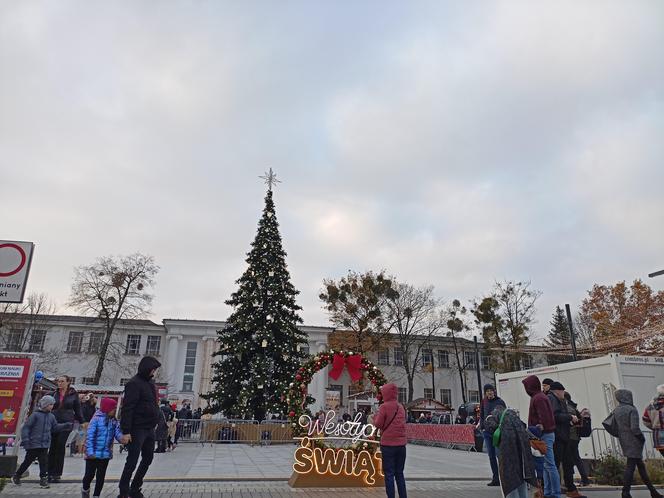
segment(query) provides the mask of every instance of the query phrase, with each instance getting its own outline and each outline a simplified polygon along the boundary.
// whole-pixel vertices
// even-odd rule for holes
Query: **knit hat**
[[[103,398],[101,401],[100,405],[100,409],[103,413],[107,414],[116,409],[117,405],[117,401],[111,398]]]
[[[542,380],[542,384],[551,386],[554,382],[553,380],[549,378],[546,378]]]
[[[485,393],[489,390],[496,391],[496,389],[494,385],[490,383],[488,383],[483,386],[483,392]]]
[[[563,385],[560,382],[556,381],[555,381],[550,384],[550,389],[553,390],[559,390],[564,391],[565,389]]]
[[[55,400],[53,396],[49,395],[45,395],[39,400],[38,404],[38,408],[42,410],[46,408],[47,406],[55,404]]]

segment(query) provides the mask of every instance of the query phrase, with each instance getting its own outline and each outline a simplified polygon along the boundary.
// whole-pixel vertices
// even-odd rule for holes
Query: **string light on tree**
[[[265,204],[256,235],[246,259],[249,267],[237,281],[238,287],[226,303],[234,308],[225,328],[217,332],[221,350],[215,356],[211,391],[203,396],[210,404],[209,413],[223,412],[225,416],[236,418],[248,416],[257,420],[263,420],[267,413],[286,413],[287,406],[282,394],[288,391],[288,384],[306,356],[300,346],[307,345],[306,334],[297,328],[297,324],[303,322],[297,312],[301,309],[295,302],[298,292],[291,283],[274,208],[273,187],[280,182],[271,168],[262,178],[268,187],[265,198]],[[226,349],[238,352],[232,355],[225,353]]]

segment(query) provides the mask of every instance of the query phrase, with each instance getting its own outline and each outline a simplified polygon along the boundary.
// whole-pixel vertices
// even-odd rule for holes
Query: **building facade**
[[[169,399],[177,404],[188,399],[194,408],[207,406],[201,395],[211,389],[213,354],[218,350],[217,331],[227,326],[225,321],[178,319],[164,319],[161,324],[146,320],[122,320],[117,324],[99,384],[110,386],[121,386],[134,375],[140,358],[146,355],[154,356],[163,364],[155,380],[163,385]],[[39,354],[38,367],[48,377],[66,374],[73,378],[76,385],[91,385],[104,332],[104,322],[95,318],[63,315],[33,317],[22,321],[19,317],[0,325],[0,347],[6,351],[34,352]],[[494,382],[495,377],[486,354],[480,353],[481,382],[478,386],[474,343],[464,339],[453,340],[446,337],[432,337],[423,344],[413,380],[412,399],[424,398],[437,401],[454,408],[465,402],[478,402],[482,395],[482,384]],[[337,381],[329,378],[329,367],[315,374],[308,391],[317,400],[310,408],[314,411],[325,409],[327,394],[335,394],[341,412],[351,412],[363,406],[370,406],[377,401],[369,395],[362,395],[357,384],[352,383],[346,370]],[[379,350],[368,354],[369,358],[382,370],[388,380],[397,384],[399,401],[408,402],[408,380],[404,366],[404,352],[399,349],[397,336],[387,336]],[[313,355],[329,349],[331,343],[337,347],[344,333],[331,327],[308,326],[301,327],[308,337],[308,353]],[[547,365],[544,351],[524,356],[524,369]]]

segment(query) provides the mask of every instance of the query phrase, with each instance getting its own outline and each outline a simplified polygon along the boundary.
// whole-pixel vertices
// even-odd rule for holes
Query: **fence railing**
[[[259,444],[265,445],[274,444],[294,443],[291,424],[287,421],[277,420],[268,420],[264,421],[223,419],[213,420],[189,419],[181,419],[177,421],[176,438],[178,443],[223,444],[241,443],[254,445]]]
[[[592,452],[594,459],[598,459],[607,454],[612,454],[622,456],[622,451],[618,439],[610,435],[605,429],[596,428],[592,430],[590,438],[592,446]],[[661,454],[654,446],[652,431],[643,431],[645,438],[645,446],[644,457],[647,459],[662,458]]]

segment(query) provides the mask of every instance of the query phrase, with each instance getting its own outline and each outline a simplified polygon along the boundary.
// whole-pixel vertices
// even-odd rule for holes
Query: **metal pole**
[[[662,275],[664,275],[664,270],[660,270],[662,271],[657,271],[649,274],[648,276],[651,278]]]
[[[477,336],[474,336],[474,344],[476,360],[476,369],[478,385],[478,391],[481,401],[482,395],[482,390],[481,371],[480,356],[477,338]]]
[[[571,316],[570,306],[569,304],[565,304],[566,313],[570,335],[570,339],[572,351],[573,360],[576,362],[577,358],[576,339]]]

